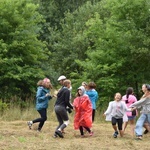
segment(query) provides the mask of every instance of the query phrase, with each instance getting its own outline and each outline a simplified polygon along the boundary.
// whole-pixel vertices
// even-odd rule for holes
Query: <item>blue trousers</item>
[[[143,126],[146,121],[148,121],[150,124],[150,114],[141,114],[136,123],[135,130],[136,137],[137,136],[142,136],[143,132]]]

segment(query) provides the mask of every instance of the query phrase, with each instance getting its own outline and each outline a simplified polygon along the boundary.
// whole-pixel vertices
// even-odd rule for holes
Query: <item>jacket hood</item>
[[[83,96],[85,92],[85,90],[84,86],[80,86],[78,89],[79,91],[79,88],[82,92],[82,95],[80,96]]]

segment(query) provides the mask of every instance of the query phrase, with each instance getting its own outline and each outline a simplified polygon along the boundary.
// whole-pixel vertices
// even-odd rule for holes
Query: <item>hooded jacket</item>
[[[96,109],[96,103],[98,99],[98,94],[96,90],[94,89],[90,89],[92,90],[87,90],[86,93],[89,97],[91,101],[92,105],[92,108],[95,109]]]
[[[53,98],[50,96],[46,96],[46,94],[50,92],[49,90],[41,86],[40,85],[37,89],[36,98],[36,110],[39,110],[48,108],[48,101],[51,99]]]
[[[89,98],[85,93],[84,95],[85,91],[85,88],[82,86],[78,88],[78,90],[81,89],[82,91],[82,95],[75,98],[73,102],[73,105],[75,109],[74,124],[74,129],[79,129],[80,126],[87,127],[89,127],[89,129],[92,125],[92,106],[91,102]]]

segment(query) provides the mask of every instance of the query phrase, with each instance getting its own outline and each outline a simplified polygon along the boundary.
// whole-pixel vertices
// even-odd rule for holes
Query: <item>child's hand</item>
[[[57,98],[57,95],[54,94],[53,97]]]
[[[131,111],[133,111],[137,108],[135,107],[133,107],[132,106]]]
[[[103,117],[106,117],[106,114],[103,114]]]
[[[46,97],[50,96],[49,92],[48,94],[47,92]]]

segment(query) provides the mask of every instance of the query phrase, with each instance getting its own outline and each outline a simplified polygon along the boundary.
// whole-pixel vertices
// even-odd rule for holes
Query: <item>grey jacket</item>
[[[107,115],[111,115],[109,116],[113,117],[117,119],[120,118],[123,118],[124,114],[127,112],[125,111],[130,111],[130,109],[128,109],[125,103],[126,102],[119,100],[121,101],[116,102],[118,101],[113,101],[109,102],[109,105],[105,113],[103,114]]]
[[[149,114],[150,112],[150,98],[143,98],[138,101],[129,106],[131,108],[132,107],[136,107],[137,109],[141,108],[141,113],[145,114]]]

